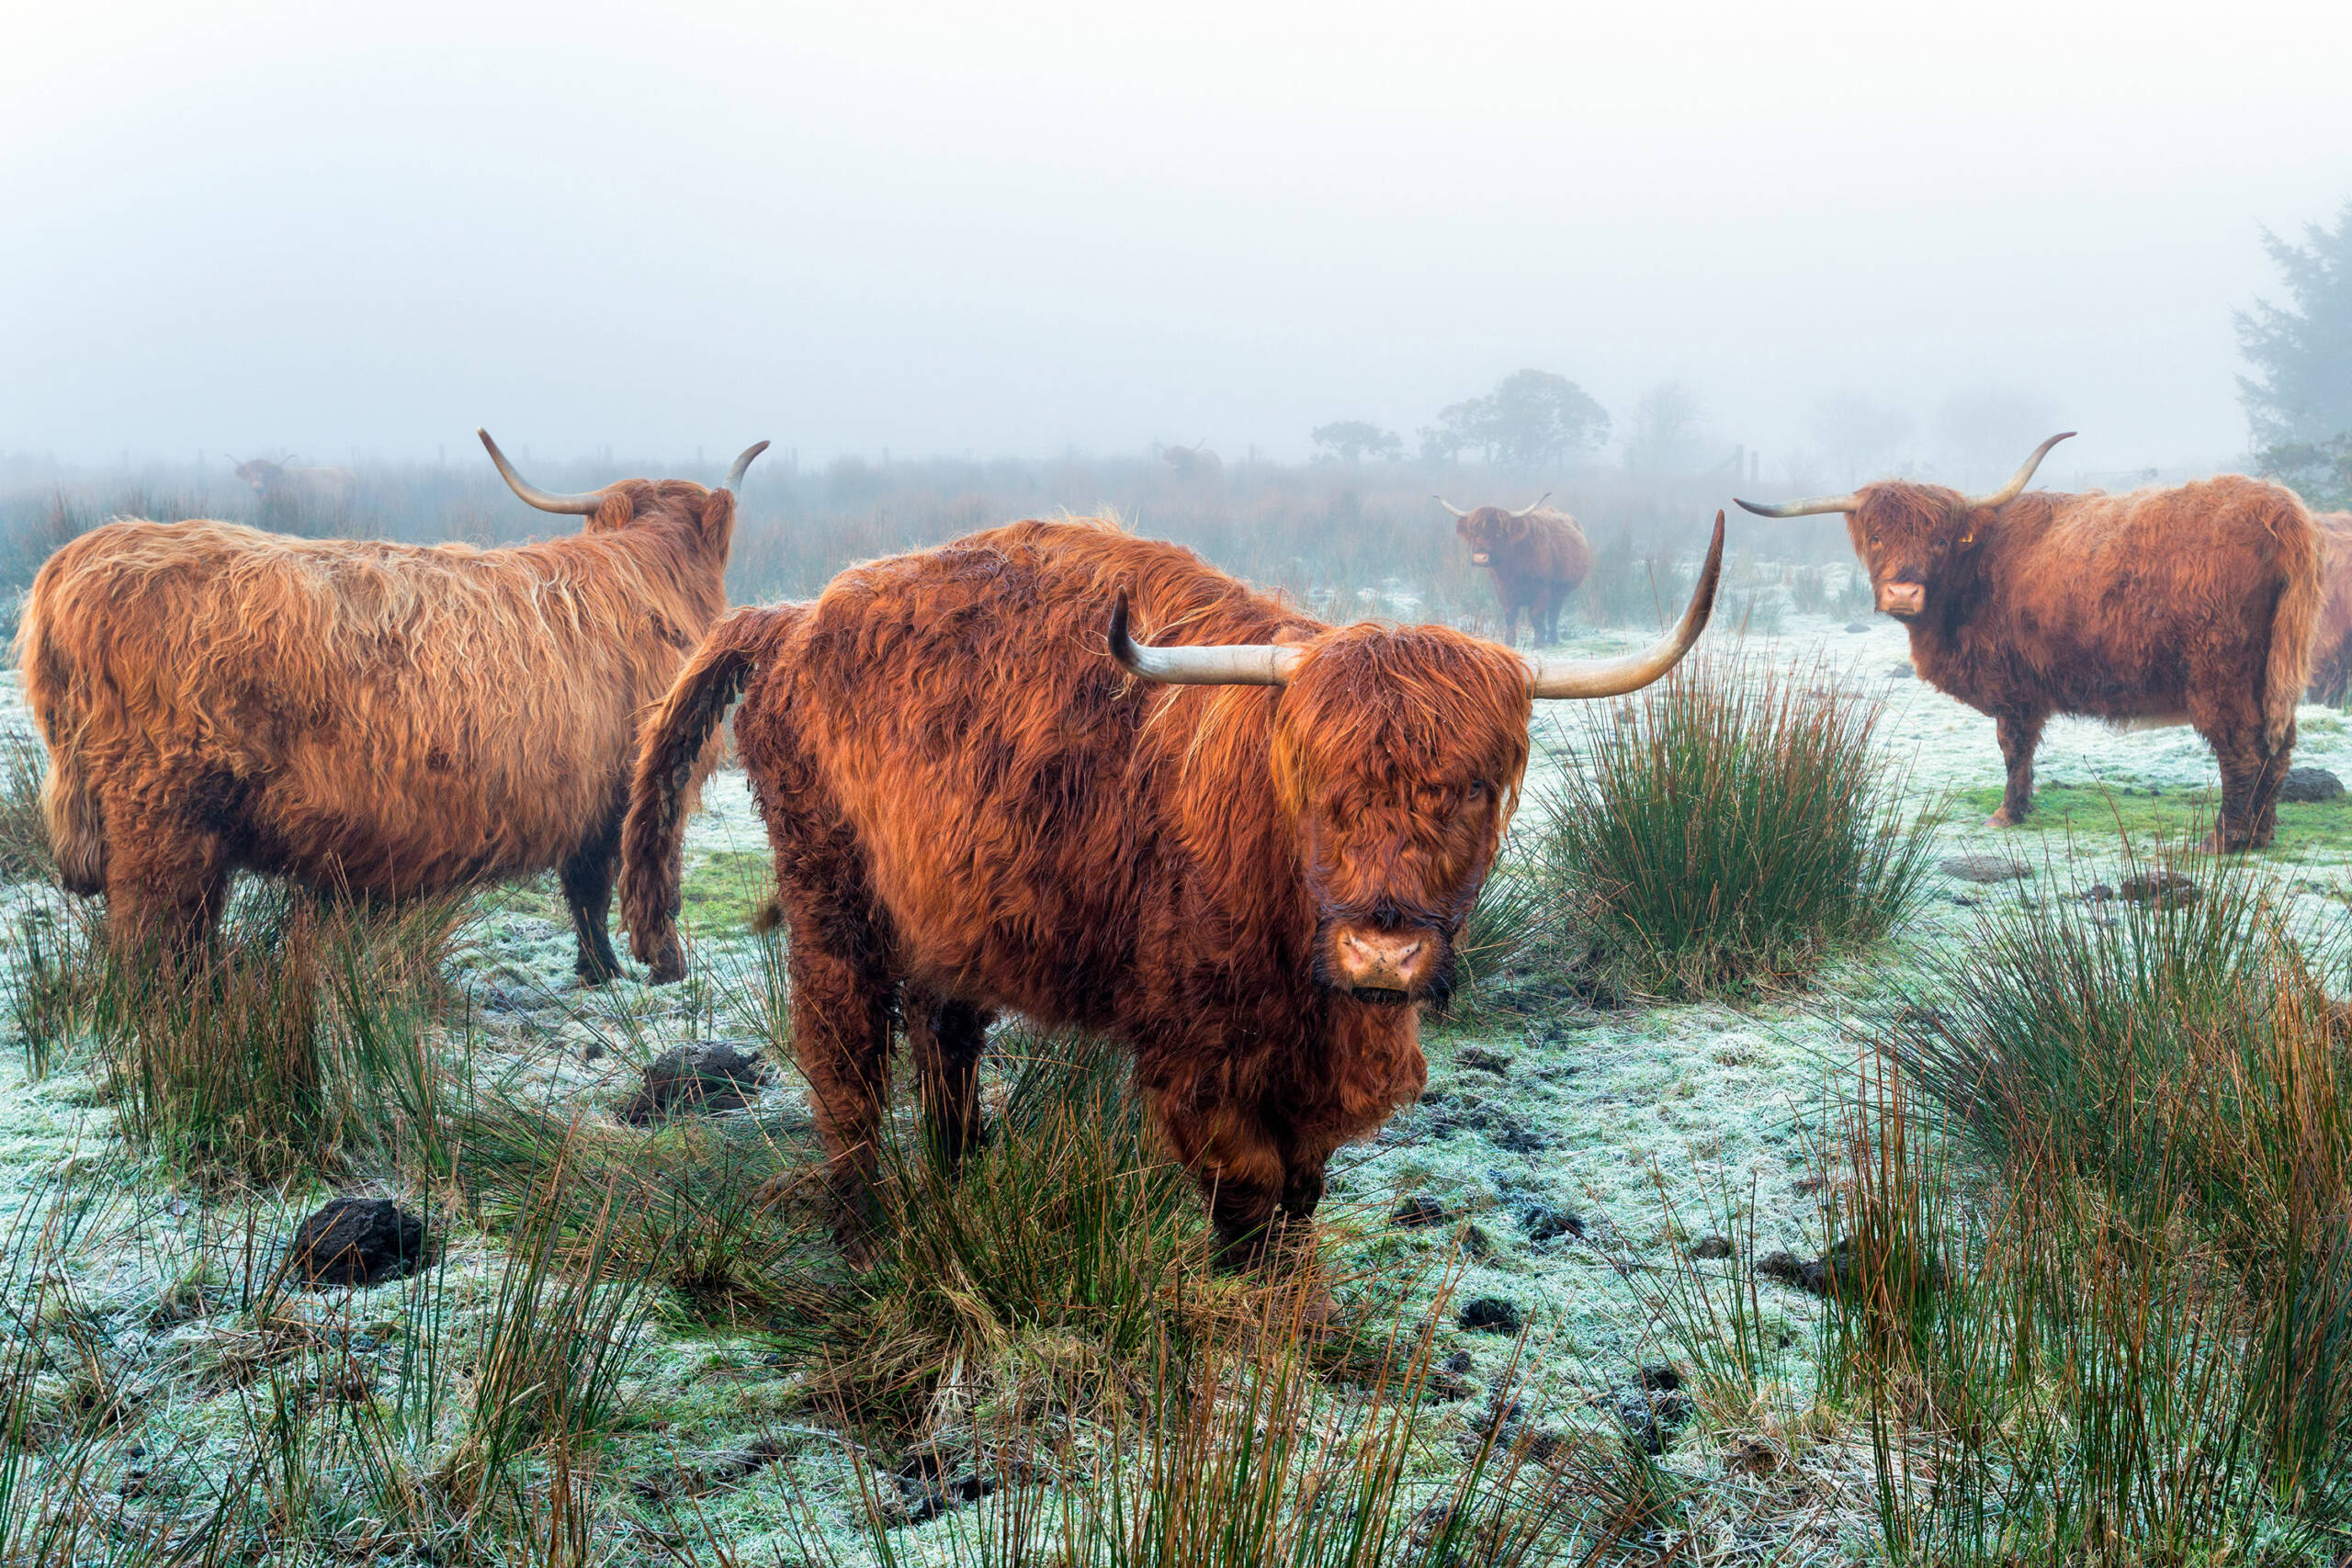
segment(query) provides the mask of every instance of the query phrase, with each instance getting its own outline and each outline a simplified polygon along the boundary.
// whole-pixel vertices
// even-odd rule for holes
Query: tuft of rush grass
[[[1455,943],[1456,986],[1454,1007],[1473,1015],[1496,1004],[1508,976],[1543,956],[1558,934],[1558,895],[1555,887],[1523,863],[1501,860],[1491,870]]]
[[[592,1253],[601,1254],[601,1267],[642,1269],[712,1319],[732,1323],[753,1317],[786,1325],[821,1321],[835,1305],[839,1292],[813,1275],[809,1262],[822,1228],[779,1200],[794,1179],[816,1168],[821,1155],[812,1136],[790,1134],[771,1122],[752,1116],[677,1119],[649,1132],[562,1117],[546,1109],[481,1090],[456,1121],[466,1160],[462,1185],[475,1215],[491,1229],[512,1230],[528,1215],[554,1227],[555,1245],[570,1268],[586,1267]],[[563,1184],[549,1184],[544,1173],[559,1168],[571,1174]]]
[[[1931,863],[1933,814],[1902,819],[1902,773],[1873,747],[1884,703],[1845,687],[1825,665],[1782,670],[1734,654],[1696,657],[1611,710],[1583,744],[1571,744],[1562,783],[1539,798],[1538,868],[1557,890],[1585,983],[1606,994],[1676,998],[1778,987],[1803,981],[1829,954],[1880,940],[1916,905]]]
[[[981,1405],[1002,1412],[1116,1408],[1132,1395],[1134,1372],[1156,1338],[1172,1325],[1213,1299],[1206,1226],[1192,1182],[1158,1145],[1121,1053],[1100,1040],[1012,1032],[996,1044],[1008,1074],[989,1142],[951,1172],[935,1156],[932,1141],[894,1125],[882,1143],[876,1258],[852,1304],[836,1317],[811,1393],[854,1425],[901,1434],[923,1429],[944,1406]]]
[[[217,937],[186,958],[114,949],[95,915],[75,908],[62,921],[32,914],[9,983],[9,1001],[29,1063],[38,1071],[85,1042],[94,1047],[109,1092],[120,1107],[116,1127],[131,1145],[201,1178],[271,1183],[304,1168],[333,1169],[365,1145],[401,1171],[446,1183],[456,1161],[444,1132],[446,1076],[431,1036],[446,991],[441,964],[469,910],[464,897],[413,901],[388,913],[272,886],[235,901]]]
[[[52,877],[55,864],[41,800],[47,773],[47,750],[38,739],[17,731],[0,736],[0,883]]]
[[[2295,941],[2281,885],[2256,870],[2222,867],[2164,848],[2127,857],[2141,874],[2197,878],[2197,891],[2139,905],[2063,897],[1992,908],[1885,1043],[1872,1043],[1847,1135],[1851,1179],[1838,1186],[1829,1371],[1865,1408],[1876,1450],[1882,1538],[1902,1561],[1987,1564],[2031,1559],[2103,1563],[2335,1560],[2352,1544],[2352,1122],[2345,1091],[2352,1029]]]
[[[920,1546],[896,1533],[910,1518],[904,1491],[861,1453],[855,1462],[862,1524],[859,1558],[824,1530],[816,1499],[799,1496],[799,1546],[824,1563],[939,1562],[960,1568],[1037,1568],[1080,1562],[1113,1568],[1445,1568],[1603,1561],[1676,1537],[1677,1487],[1645,1455],[1613,1434],[1532,1434],[1516,1421],[1520,1346],[1492,1408],[1451,1432],[1464,1462],[1442,1480],[1430,1476],[1425,1451],[1434,1437],[1426,1402],[1447,1294],[1417,1325],[1396,1324],[1368,1381],[1340,1388],[1317,1376],[1319,1353],[1311,1281],[1262,1295],[1254,1314],[1197,1339],[1155,1337],[1130,1438],[1068,1419],[1024,1428],[986,1416],[970,1417],[947,1440],[979,1456],[982,1466],[965,1485],[977,1505],[950,1513]]]
[[[569,1499],[585,1480],[572,1469],[582,1441],[609,1429],[620,1416],[619,1384],[651,1306],[648,1270],[623,1258],[611,1242],[617,1194],[608,1190],[585,1236],[571,1235],[561,1201],[531,1204],[514,1232],[474,1368],[472,1405],[467,1433],[447,1460],[444,1482],[459,1508],[478,1508],[503,1490],[512,1493],[521,1514],[533,1511],[513,1471],[517,1459],[535,1449],[553,1457],[550,1477]],[[567,1186],[572,1174],[560,1165],[545,1174],[545,1191],[552,1196]],[[575,1249],[579,1256],[567,1270],[561,1259]]]

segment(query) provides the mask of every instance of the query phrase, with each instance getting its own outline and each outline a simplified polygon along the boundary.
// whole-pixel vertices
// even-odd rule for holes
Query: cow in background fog
[[[633,949],[665,981],[684,973],[676,929],[685,791],[730,700],[743,694],[735,735],[770,835],[788,941],[793,1046],[810,1085],[844,1243],[859,1248],[888,1089],[890,1023],[903,1021],[927,1113],[951,1158],[979,1132],[974,1071],[990,1018],[1001,1010],[1123,1040],[1164,1139],[1206,1192],[1226,1261],[1251,1257],[1285,1215],[1305,1231],[1336,1147],[1368,1134],[1424,1087],[1419,1005],[1447,994],[1456,942],[1509,823],[1527,761],[1533,699],[1606,696],[1638,689],[1673,668],[1706,625],[1720,570],[1721,516],[1690,608],[1673,634],[1643,653],[1596,662],[1524,655],[1443,626],[1329,626],[1215,569],[1189,551],[1091,521],[1024,522],[842,572],[812,604],[740,611],[718,623],[646,727],[625,834],[624,905]]]
[[[1594,557],[1576,519],[1565,513],[1542,508],[1546,496],[1516,513],[1490,504],[1464,513],[1440,496],[1431,497],[1457,518],[1457,533],[1470,548],[1472,564],[1490,569],[1503,610],[1502,642],[1515,643],[1517,617],[1524,609],[1536,646],[1557,644],[1560,608],[1590,573]]]
[[[2327,546],[2326,593],[2312,643],[2310,698],[2340,706],[2352,693],[2352,511],[2312,514]]]
[[[549,495],[520,479],[484,433],[482,441],[515,494],[540,510],[586,518],[582,533],[505,549],[288,537],[224,522],[116,521],[80,536],[44,563],[27,598],[19,640],[23,688],[51,756],[44,807],[62,884],[72,893],[104,894],[115,942],[184,950],[218,918],[232,871],[280,874],[325,889],[394,897],[555,868],[577,933],[579,975],[594,984],[619,972],[605,928],[639,719],[721,610],[740,478],[764,442],[744,453],[719,491],[684,480],[622,480],[583,495]]]
[[[2220,818],[2205,847],[2227,853],[2271,842],[2278,792],[2290,765],[2323,592],[2323,536],[2295,494],[2280,486],[2238,476],[2121,494],[2024,492],[2041,459],[2065,434],[2043,442],[2003,489],[1981,497],[1914,481],[1878,481],[1848,495],[1742,507],[1772,518],[1843,513],[1857,553],[1868,568],[1879,610],[1905,623],[1918,675],[1995,720],[2007,773],[2004,800],[1989,825],[2015,826],[2030,813],[2034,749],[2052,714],[2094,716],[2130,728],[2187,722],[2212,746],[2223,782]]]
[[[332,508],[348,505],[356,484],[356,477],[349,470],[335,467],[293,467],[265,459],[252,459],[235,464],[235,478],[247,483],[255,495],[270,500]]]

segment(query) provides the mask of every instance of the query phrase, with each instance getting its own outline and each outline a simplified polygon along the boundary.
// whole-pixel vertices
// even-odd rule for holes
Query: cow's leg
[[[2267,753],[2254,785],[2252,804],[2252,844],[2257,848],[2268,847],[2275,840],[2277,810],[2279,794],[2290,768],[2298,733],[2291,719],[2279,748]]]
[[[831,886],[820,874],[806,883],[780,878],[778,899],[786,925],[793,1050],[810,1088],[814,1118],[826,1154],[826,1180],[835,1237],[854,1263],[865,1262],[874,1216],[872,1191],[881,1117],[888,1091],[888,1031],[893,985],[871,911],[856,904],[854,892]]]
[[[109,939],[118,954],[135,955],[153,946],[166,962],[187,958],[210,933],[225,902],[231,869],[226,845],[220,832],[191,821],[179,801],[157,805],[128,793],[105,796],[101,807],[108,846],[105,883]]]
[[[2006,766],[2007,780],[2002,805],[1987,820],[1987,826],[2000,828],[2014,827],[2025,821],[2030,810],[2033,787],[2033,758],[2048,716],[2044,713],[1996,715],[1997,738]]]
[[[2188,702],[2192,725],[2212,748],[2222,784],[2219,820],[2199,847],[2211,853],[2235,853],[2256,846],[2256,829],[2263,795],[2275,796],[2275,786],[2265,788],[2266,750],[2262,742],[2263,716],[2252,692],[2224,685],[2222,694],[2214,694],[2202,683],[2192,682]]]
[[[1204,1195],[1216,1233],[1216,1262],[1221,1269],[1238,1270],[1264,1261],[1289,1177],[1280,1141],[1254,1107],[1219,1100],[1202,1103],[1197,1080],[1187,1077],[1148,1086],[1154,1117],[1173,1156],[1192,1172]]]
[[[903,1021],[917,1070],[922,1105],[943,1165],[951,1171],[958,1168],[967,1152],[985,1142],[977,1093],[977,1066],[984,1047],[989,1015],[966,1002],[940,999],[925,989],[909,984],[902,996]]]
[[[1564,595],[1555,584],[1548,594],[1545,605],[1543,646],[1557,646],[1559,639],[1558,626]]]
[[[622,818],[617,812],[598,827],[596,832],[559,866],[559,877],[574,929],[577,946],[575,971],[584,985],[599,987],[621,976],[622,968],[607,931]]]

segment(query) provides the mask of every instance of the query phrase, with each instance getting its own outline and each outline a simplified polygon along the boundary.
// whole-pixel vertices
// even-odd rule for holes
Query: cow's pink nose
[[[1365,927],[1342,927],[1334,935],[1334,956],[1339,972],[1351,988],[1413,993],[1428,979],[1437,958],[1436,943],[1428,931],[1385,931]]]
[[[1902,582],[1889,582],[1881,586],[1878,596],[1878,609],[1883,613],[1900,616],[1919,615],[1924,608],[1924,586],[1917,583]]]
[[[1488,564],[1490,557],[1485,552],[1474,552],[1471,558],[1473,564],[1481,565]]]

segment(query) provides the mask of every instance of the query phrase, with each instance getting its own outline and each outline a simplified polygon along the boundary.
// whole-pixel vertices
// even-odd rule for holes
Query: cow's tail
[[[93,896],[104,891],[108,854],[100,801],[85,752],[87,725],[76,708],[70,669],[54,639],[50,602],[55,591],[53,562],[40,574],[26,600],[17,642],[23,693],[47,746],[50,765],[41,793],[41,809],[60,886],[77,896]]]
[[[654,983],[673,982],[684,975],[684,953],[674,924],[680,907],[684,831],[688,796],[709,765],[706,754],[711,736],[752,674],[797,622],[802,606],[785,605],[741,610],[719,620],[687,662],[642,733],[622,836],[622,901],[633,953],[650,966]]]
[[[2320,530],[2300,504],[2295,504],[2290,518],[2275,531],[2280,547],[2277,563],[2285,579],[2274,613],[2264,686],[2265,739],[2267,751],[2275,754],[2286,744],[2310,677],[2313,638],[2326,591],[2326,553]]]

